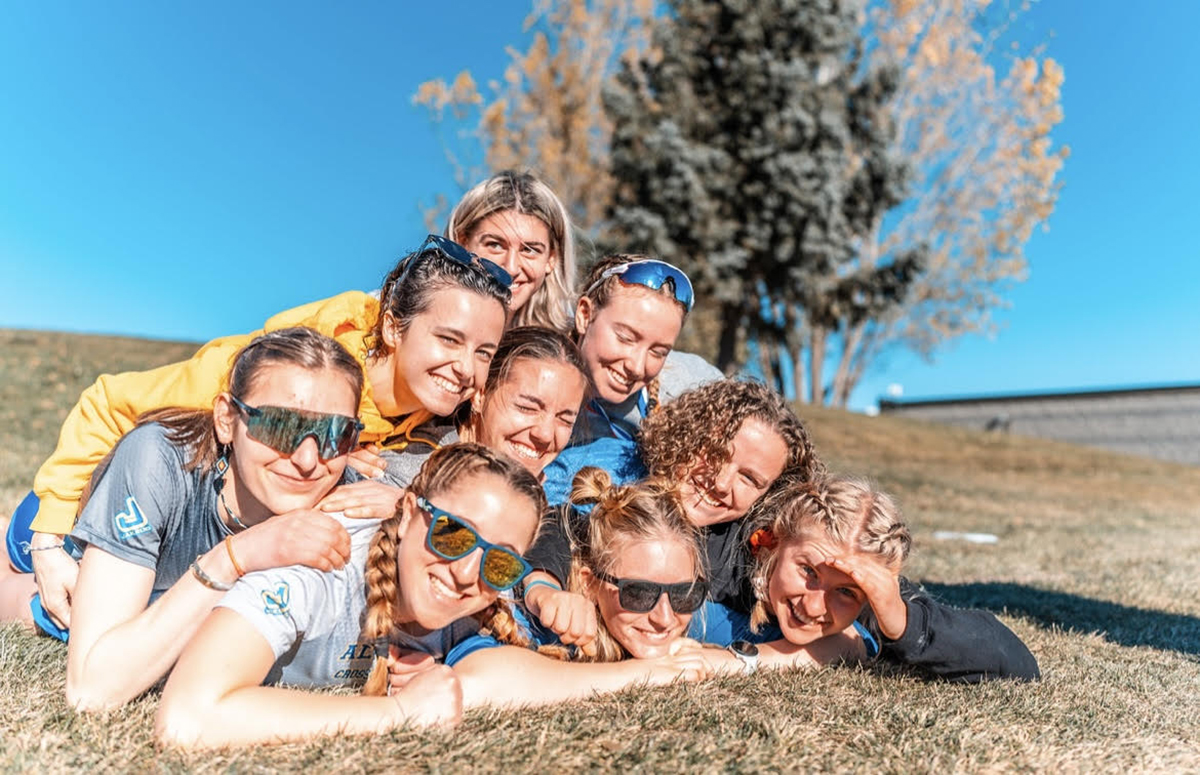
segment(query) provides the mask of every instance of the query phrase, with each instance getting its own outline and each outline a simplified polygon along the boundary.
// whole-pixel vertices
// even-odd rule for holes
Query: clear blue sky
[[[522,45],[523,2],[440,4],[365,2],[337,8],[318,3],[9,3],[0,16],[0,325],[199,340],[256,328],[273,312],[351,288],[372,289],[393,261],[425,234],[417,203],[441,192],[457,196],[437,135],[410,98],[419,82],[469,67],[479,80],[501,77],[507,44]],[[1062,177],[1065,186],[1049,232],[1035,236],[1028,248],[1031,278],[1013,291],[998,336],[964,338],[929,365],[902,353],[891,356],[858,388],[851,405],[867,407],[893,383],[903,384],[905,397],[1200,381],[1200,69],[1195,58],[1200,3],[1041,0],[1019,23],[1022,39],[1044,42],[1065,68],[1064,120],[1055,137],[1073,148]]]

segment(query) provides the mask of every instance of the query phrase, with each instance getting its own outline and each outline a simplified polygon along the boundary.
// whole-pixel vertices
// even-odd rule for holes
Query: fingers
[[[389,646],[388,670],[389,694],[406,686],[419,674],[434,667],[437,663],[431,655],[423,652],[408,650],[402,650],[394,644]]]
[[[377,454],[378,450],[374,445],[368,445],[351,452],[347,462],[356,471],[369,479],[378,479],[386,470],[386,462],[384,458]]]
[[[375,481],[366,481],[337,487],[317,505],[320,510],[327,513],[340,513],[351,518],[366,518],[385,519],[392,516],[403,493],[401,488]]]

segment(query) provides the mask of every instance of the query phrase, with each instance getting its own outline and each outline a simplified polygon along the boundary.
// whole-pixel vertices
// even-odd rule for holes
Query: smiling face
[[[214,424],[218,441],[230,445],[231,486],[225,486],[224,495],[231,509],[247,524],[295,510],[313,508],[340,480],[348,459],[345,455],[326,460],[321,459],[316,439],[308,436],[290,455],[282,453],[248,436],[245,416],[224,393],[214,404]],[[331,368],[314,370],[290,364],[270,364],[263,367],[254,378],[246,395],[238,397],[250,407],[274,406],[320,413],[356,416],[358,407],[355,390],[344,373]]]
[[[482,219],[461,242],[468,250],[503,267],[513,276],[510,308],[515,311],[523,307],[542,284],[557,258],[553,250],[548,226],[540,218],[512,210],[504,210]]]
[[[481,547],[454,561],[445,560],[429,550],[426,540],[431,520],[430,515],[417,507],[415,495],[408,491],[401,501],[402,515],[399,531],[400,541],[397,557],[399,592],[397,604],[397,621],[425,631],[440,629],[459,619],[479,612],[495,601],[499,594],[479,578],[483,552]],[[540,519],[537,507],[528,497],[517,492],[495,473],[476,473],[456,481],[451,489],[431,494],[428,500],[435,506],[456,516],[471,527],[486,541],[522,554],[528,550]]]
[[[599,612],[609,633],[635,658],[651,658],[666,655],[671,642],[685,634],[692,617],[691,613],[684,614],[673,611],[666,593],[660,596],[654,608],[644,613],[633,612],[620,607],[618,586],[596,578],[585,566],[581,575],[586,586],[592,590]],[[611,576],[620,579],[638,579],[667,584],[693,582],[697,577],[697,564],[693,549],[679,537],[666,537],[656,540],[619,538],[609,550],[616,560],[607,571]]]
[[[742,517],[781,474],[786,463],[788,454],[786,443],[779,433],[761,420],[750,416],[744,421],[731,442],[729,460],[716,471],[701,460],[688,471],[680,485],[680,495],[686,516],[695,526],[706,526],[731,521]]]
[[[674,298],[639,286],[623,286],[612,294],[605,305],[598,309],[590,298],[584,297],[579,300],[576,312],[576,328],[580,335],[579,346],[601,399],[612,404],[620,403],[643,388],[659,374],[680,332],[684,318],[684,310]]]
[[[476,441],[515,459],[537,477],[568,443],[586,388],[584,376],[574,367],[562,361],[522,358],[512,362],[503,380],[485,396],[477,394],[473,401]]]
[[[386,416],[398,416],[423,408],[439,416],[449,415],[486,380],[487,370],[505,326],[505,310],[500,302],[461,288],[447,287],[435,292],[427,311],[415,316],[404,332],[389,316],[384,327],[384,339],[390,351],[384,360],[384,377],[378,380],[372,371],[372,385],[377,403]]]
[[[849,554],[847,547],[835,543],[821,529],[811,528],[796,537],[780,542],[773,572],[768,582],[766,591],[768,607],[777,619],[785,639],[796,645],[806,645],[824,636],[842,632],[852,625],[866,602],[866,595],[851,577],[825,564],[825,559]],[[864,560],[870,562],[881,562],[874,557]]]

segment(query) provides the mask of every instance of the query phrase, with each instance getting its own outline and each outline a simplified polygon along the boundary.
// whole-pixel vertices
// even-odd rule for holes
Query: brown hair
[[[759,547],[755,555],[752,582],[758,598],[751,615],[751,626],[756,630],[771,617],[766,597],[767,584],[775,568],[780,543],[796,538],[806,531],[816,528],[838,545],[850,548],[857,552],[875,556],[891,569],[898,571],[911,550],[911,536],[895,501],[863,480],[833,476],[812,481],[797,476],[781,477],[770,492],[762,498],[751,513],[751,526],[768,532],[770,538]]]
[[[783,473],[794,473],[805,479],[813,479],[823,474],[825,469],[817,457],[806,428],[780,395],[759,382],[724,379],[708,383],[684,393],[644,420],[639,430],[639,441],[644,462],[652,476],[677,479],[702,459],[715,470],[730,459],[730,442],[748,418],[758,419],[780,435],[789,451]]]
[[[584,378],[584,403],[593,390],[593,383],[586,364],[577,346],[565,335],[558,331],[538,326],[519,326],[505,332],[490,363],[484,390],[485,401],[502,384],[506,381],[515,363],[521,359],[562,363],[576,370]],[[456,423],[461,431],[467,427],[471,418],[471,402],[464,402],[457,412]]]
[[[308,327],[291,327],[268,332],[253,339],[234,356],[232,366],[225,382],[227,391],[240,399],[249,394],[266,368],[275,365],[294,365],[313,371],[332,369],[346,377],[355,395],[355,415],[361,398],[364,380],[362,365],[337,341]],[[216,460],[219,453],[211,409],[196,410],[179,407],[166,407],[142,413],[137,420],[138,425],[154,422],[164,426],[168,440],[173,444],[191,449],[191,456],[185,465],[187,471],[210,467]]]
[[[567,589],[590,597],[580,575],[583,567],[611,574],[617,560],[616,551],[621,540],[653,541],[676,540],[686,546],[693,557],[695,578],[704,578],[704,553],[699,530],[686,518],[674,484],[654,479],[626,486],[615,486],[607,472],[595,467],[585,467],[575,476],[569,502],[574,505],[594,504],[586,524],[586,536],[577,536],[567,529],[573,545],[573,558]],[[579,659],[602,662],[618,661],[629,656],[625,649],[608,631],[602,617],[597,616],[596,657],[590,658],[580,655]]]
[[[542,285],[522,308],[514,312],[514,323],[521,326],[537,325],[564,331],[569,329],[568,307],[576,273],[576,251],[570,218],[566,208],[550,187],[531,173],[504,170],[479,183],[467,192],[451,212],[444,235],[460,242],[469,241],[483,220],[494,214],[509,211],[538,218],[547,226],[551,243],[548,247],[556,258]]]
[[[365,570],[367,607],[363,620],[362,639],[376,644],[375,663],[363,689],[365,695],[384,695],[387,687],[387,642],[397,624],[395,620],[400,592],[397,580],[397,556],[402,508],[399,503],[395,514],[382,522],[370,545]],[[470,443],[458,443],[433,451],[407,489],[417,497],[432,497],[460,486],[471,486],[473,477],[489,474],[502,478],[506,487],[529,499],[539,517],[546,509],[545,495],[538,481],[520,464],[481,445]],[[494,605],[476,617],[491,616],[496,613]]]
[[[377,357],[389,353],[383,335],[386,313],[390,312],[402,332],[407,330],[414,318],[428,310],[436,293],[446,288],[458,288],[472,292],[486,299],[492,299],[501,304],[507,320],[511,292],[480,267],[461,263],[446,256],[438,248],[430,248],[418,254],[413,253],[400,260],[384,279],[380,292],[380,308],[379,315],[366,339],[367,346]]]

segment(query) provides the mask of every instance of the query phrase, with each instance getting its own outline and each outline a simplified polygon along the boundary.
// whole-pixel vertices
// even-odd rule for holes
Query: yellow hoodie
[[[101,376],[80,397],[63,424],[56,450],[37,472],[33,489],[41,501],[32,528],[41,533],[69,534],[77,514],[80,496],[97,463],[111,450],[122,436],[134,427],[138,416],[149,410],[169,406],[208,409],[225,387],[235,354],[254,337],[268,331],[295,326],[307,326],[335,339],[363,364],[367,355],[366,336],[370,333],[379,314],[379,302],[372,295],[353,291],[279,313],[266,321],[262,330],[249,334],[224,337],[208,342],[189,360],[146,371]],[[427,411],[417,411],[395,422],[380,416],[364,371],[364,388],[358,414],[365,427],[360,437],[363,442],[377,442],[409,431],[432,417]]]

